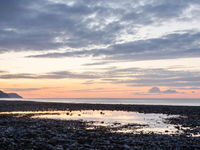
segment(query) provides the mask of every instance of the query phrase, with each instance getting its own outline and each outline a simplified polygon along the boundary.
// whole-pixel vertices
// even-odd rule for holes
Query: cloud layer
[[[66,57],[83,57],[87,56],[98,57],[103,57],[104,59],[125,60],[146,60],[163,59],[189,57],[199,57],[200,51],[200,46],[199,42],[200,38],[200,28],[189,25],[180,31],[172,28],[171,30],[165,29],[169,32],[155,38],[147,35],[142,38],[140,34],[146,27],[152,27],[158,30],[152,31],[152,34],[159,32],[159,26],[167,27],[171,23],[182,23],[197,22],[200,18],[196,15],[200,13],[200,4],[198,0],[179,0],[175,1],[171,0],[156,0],[148,1],[144,0],[138,1],[129,0],[117,3],[113,0],[107,1],[103,0],[99,1],[84,0],[70,1],[61,0],[57,1],[45,0],[33,0],[35,1],[19,0],[15,1],[11,0],[2,0],[0,7],[0,52],[17,51],[35,51],[42,52],[42,54],[30,56],[31,57],[45,57],[49,58]],[[56,51],[55,53],[45,53],[51,50]],[[60,49],[65,49],[65,52],[61,54]]]
[[[120,69],[116,68],[106,68],[102,69],[98,70],[100,71],[81,72],[59,71],[43,73],[44,74],[37,74],[23,73],[15,74],[4,72],[0,73],[0,79],[79,79],[83,80],[83,84],[91,84],[100,83],[107,84],[105,83],[123,84],[134,87],[141,86],[150,86],[155,85],[153,86],[183,87],[187,87],[198,88],[200,84],[200,72],[182,71],[176,71],[165,69],[152,69],[130,68]],[[174,92],[172,91],[164,91],[167,92]]]
[[[47,53],[47,54],[28,56],[31,57],[55,58],[62,57],[81,57],[90,56],[97,57],[101,56],[105,58],[105,59],[114,60],[124,60],[128,61],[133,60],[135,61],[140,60],[146,60],[167,59],[182,58],[195,57],[199,57],[200,55],[200,31],[199,33],[195,33],[191,32],[192,33],[185,33],[179,34],[177,33],[171,34],[158,38],[129,42],[121,44],[117,44],[107,47],[109,48],[100,49],[86,50],[69,52],[61,53]]]

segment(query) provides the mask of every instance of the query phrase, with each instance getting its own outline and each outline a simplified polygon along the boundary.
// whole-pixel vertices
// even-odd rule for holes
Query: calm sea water
[[[46,102],[54,102],[71,103],[84,103],[101,104],[131,104],[154,105],[167,105],[184,106],[200,106],[200,99],[135,99],[109,98],[37,98],[25,99],[27,98],[21,99],[5,99],[5,98],[1,100],[8,100],[12,101],[13,100],[17,100],[21,101],[21,100],[25,101],[29,101]]]

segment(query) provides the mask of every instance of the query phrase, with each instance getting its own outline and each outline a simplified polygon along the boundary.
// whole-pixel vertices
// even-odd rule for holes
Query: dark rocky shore
[[[0,101],[0,112],[22,111],[57,110],[115,110],[134,111],[146,113],[160,113],[182,115],[178,118],[173,118],[166,120],[170,123],[182,126],[185,130],[184,133],[175,135],[164,135],[151,133],[147,134],[117,133],[110,132],[104,128],[87,129],[88,126],[86,122],[76,121],[46,120],[48,119],[32,119],[27,116],[17,117],[19,116],[7,114],[0,115],[0,150],[9,149],[56,149],[60,150],[65,149],[148,149],[168,149],[200,149],[200,137],[193,137],[187,135],[196,134],[200,134],[200,107],[174,106],[126,105],[97,104],[73,104],[51,103],[32,102],[14,101]]]

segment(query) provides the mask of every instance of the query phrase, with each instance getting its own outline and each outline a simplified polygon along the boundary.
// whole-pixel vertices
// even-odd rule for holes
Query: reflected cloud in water
[[[174,117],[178,117],[178,115],[173,115],[159,114],[147,113],[149,114],[135,112],[119,111],[115,111],[95,110],[83,110],[79,111],[41,111],[13,112],[6,112],[0,113],[1,114],[12,114],[16,116],[17,117],[24,117],[24,116],[32,118],[49,119],[70,120],[77,120],[86,121],[88,124],[88,130],[100,128],[105,127],[107,130],[108,128],[110,132],[117,132],[144,133],[148,133],[169,134],[179,134],[181,131],[176,128],[177,125],[170,124],[165,121],[167,118]]]

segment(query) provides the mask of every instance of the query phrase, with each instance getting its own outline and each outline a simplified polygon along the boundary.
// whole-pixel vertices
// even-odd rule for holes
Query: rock
[[[130,146],[129,146],[125,144],[123,146],[124,149],[130,149]]]

